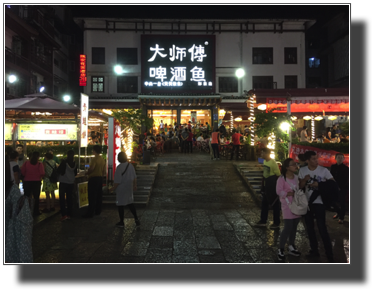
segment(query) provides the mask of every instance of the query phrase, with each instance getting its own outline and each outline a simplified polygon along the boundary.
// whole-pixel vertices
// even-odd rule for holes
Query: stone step
[[[256,180],[260,182],[262,182],[263,177],[244,177],[248,180]]]

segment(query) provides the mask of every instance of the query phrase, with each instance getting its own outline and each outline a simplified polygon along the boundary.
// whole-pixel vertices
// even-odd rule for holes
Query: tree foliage
[[[270,110],[266,112],[260,112],[255,114],[255,118],[254,125],[255,123],[256,134],[261,138],[265,136],[268,137],[272,133],[274,133],[277,141],[275,147],[275,154],[279,160],[283,160],[287,156],[288,150],[289,134],[281,129],[280,126],[283,122],[289,123],[290,127],[289,132],[295,129],[290,117],[286,114],[280,113],[274,113],[273,110]]]
[[[141,126],[144,125],[147,129],[148,131],[153,125],[153,119],[148,117],[144,114],[143,113],[141,109],[136,109],[130,108],[128,109],[122,109],[112,110],[112,116],[120,123],[122,131],[128,127],[129,127],[135,132],[133,133],[140,134],[141,132]]]

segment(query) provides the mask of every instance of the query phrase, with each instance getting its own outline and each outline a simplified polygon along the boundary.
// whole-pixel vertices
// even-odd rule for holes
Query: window
[[[253,89],[276,89],[277,87],[277,83],[273,81],[273,76],[253,76]]]
[[[284,56],[285,56],[284,60],[285,64],[297,64],[297,48],[284,48]]]
[[[229,92],[238,92],[238,79],[235,77],[219,77],[219,92],[224,92],[222,93]]]
[[[117,62],[118,64],[129,65],[137,65],[138,63],[137,52],[137,48],[117,48]]]
[[[273,64],[273,48],[253,48],[253,64]]]
[[[298,88],[298,84],[297,75],[287,75],[289,76],[285,76],[285,89],[294,88]]]
[[[61,63],[61,68],[63,72],[68,73],[67,60],[62,60]]]
[[[137,93],[138,91],[138,77],[134,76],[118,76],[117,79],[117,93]]]
[[[105,64],[105,48],[93,47],[92,50],[92,64]]]
[[[56,59],[54,59],[54,65],[58,67],[59,67],[59,61]]]
[[[321,59],[317,58],[311,57],[313,58],[309,58],[309,68],[318,68],[320,64],[320,60]]]
[[[70,71],[73,72],[75,71],[75,62],[74,61],[70,61]]]
[[[100,76],[93,76],[91,77],[92,81],[92,92],[104,92],[104,77]]]

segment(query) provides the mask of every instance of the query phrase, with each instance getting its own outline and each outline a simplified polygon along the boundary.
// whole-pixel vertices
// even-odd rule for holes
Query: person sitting
[[[323,134],[322,137],[323,135],[323,143],[330,143],[331,142],[330,139],[328,139],[327,135]]]
[[[307,126],[303,126],[301,133],[300,140],[302,142],[310,142],[307,134]]]

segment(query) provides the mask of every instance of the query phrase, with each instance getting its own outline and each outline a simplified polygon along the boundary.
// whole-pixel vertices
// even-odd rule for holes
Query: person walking
[[[308,163],[308,166],[300,168],[298,178],[299,176],[299,189],[306,187],[306,194],[309,204],[310,211],[305,216],[305,222],[310,244],[310,250],[306,257],[311,258],[320,256],[318,248],[318,243],[314,226],[314,218],[317,222],[318,230],[323,242],[325,251],[329,262],[333,262],[333,258],[332,245],[326,225],[325,216],[326,211],[325,204],[322,199],[321,195],[319,195],[313,200],[312,193],[318,191],[320,184],[328,180],[334,180],[332,174],[324,167],[318,165],[318,160],[316,152],[312,151],[305,151],[305,157]]]
[[[23,181],[24,195],[28,197],[33,196],[34,200],[34,206],[33,210],[34,217],[42,214],[39,209],[39,201],[41,189],[41,179],[45,176],[45,172],[43,164],[39,160],[40,153],[36,151],[32,153],[31,159],[26,161],[21,168],[21,173],[23,177]]]
[[[269,205],[273,205],[273,224],[269,227],[272,229],[278,229],[280,225],[280,206],[277,202],[276,186],[277,180],[281,173],[275,160],[270,157],[271,152],[269,148],[262,148],[261,152],[261,156],[264,160],[263,165],[262,198],[262,203],[260,221],[255,226],[262,227],[267,226],[268,213],[269,209]]]
[[[307,126],[303,126],[301,133],[300,140],[302,142],[309,142],[307,132]]]
[[[348,200],[347,200],[349,192],[349,167],[343,164],[345,158],[342,153],[337,153],[335,156],[337,163],[332,165],[330,170],[331,174],[337,182],[339,189],[339,195],[338,202],[339,206],[337,206],[337,213],[333,217],[333,219],[339,219],[339,224],[343,224],[346,211],[346,207]]]
[[[191,130],[190,128],[188,131],[188,136],[186,142],[187,140],[187,149],[191,154],[193,151],[193,139],[194,135]]]
[[[61,220],[63,221],[72,218],[73,198],[73,194],[75,179],[77,172],[77,166],[74,160],[74,151],[70,149],[67,153],[67,159],[62,160],[58,169],[59,173],[59,192],[60,208],[62,217]]]
[[[12,170],[11,173],[14,183],[19,187],[20,180],[21,176],[21,172],[20,168],[18,164],[18,160],[19,154],[17,151],[12,151],[9,156],[10,164]]]
[[[219,155],[219,140],[220,142],[219,135],[219,131],[217,128],[211,135],[211,145],[213,152],[213,160],[220,160]]]
[[[294,160],[289,158],[283,162],[281,172],[282,175],[278,178],[276,186],[276,192],[280,199],[281,205],[282,214],[284,222],[284,227],[280,235],[279,242],[279,247],[277,255],[279,260],[284,260],[285,258],[284,250],[287,240],[289,241],[288,246],[288,254],[299,257],[300,253],[295,246],[295,239],[298,225],[300,221],[301,217],[292,213],[289,207],[293,200],[294,193],[294,189],[298,189],[299,182],[298,177],[295,173],[297,172],[298,166]]]
[[[182,154],[184,151],[185,155],[188,151],[188,144],[187,140],[189,136],[189,133],[187,127],[185,127],[181,135],[182,145]]]
[[[137,215],[136,209],[133,202],[134,202],[133,192],[137,190],[137,178],[135,170],[133,165],[128,162],[126,154],[123,152],[118,153],[118,160],[120,163],[116,169],[114,179],[114,186],[109,189],[110,192],[116,191],[116,205],[118,206],[118,210],[120,221],[115,225],[119,227],[124,227],[124,208],[127,204],[129,208],[134,217],[136,226],[140,226],[140,222]]]
[[[104,159],[100,155],[102,150],[100,145],[95,145],[93,148],[93,153],[95,156],[92,160],[87,174],[89,179],[88,182],[88,198],[89,204],[87,213],[82,217],[87,218],[91,218],[95,215],[100,215],[102,207],[102,199],[103,193],[102,189],[103,185],[103,178],[105,175],[105,163]]]
[[[21,144],[17,144],[16,146],[16,150],[18,153],[19,154],[18,161],[19,168],[21,168],[26,161],[27,161],[27,157],[25,156],[23,152],[24,146]]]
[[[236,160],[240,159],[239,158],[239,156],[240,140],[241,134],[237,132],[235,128],[233,129],[232,142],[233,146],[230,159],[231,161],[233,158],[234,152],[236,152]]]
[[[53,158],[53,154],[49,152],[48,151],[45,155],[45,160],[43,161],[45,173],[45,176],[43,180],[43,186],[42,190],[46,193],[46,208],[42,212],[47,213],[55,210],[55,192],[58,188],[56,182],[52,182],[51,183],[50,178],[55,168],[56,170],[56,162]]]

